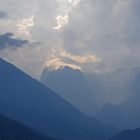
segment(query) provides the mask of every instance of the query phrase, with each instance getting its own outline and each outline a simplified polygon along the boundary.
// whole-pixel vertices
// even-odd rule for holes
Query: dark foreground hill
[[[55,139],[45,136],[40,135],[42,134],[37,133],[21,124],[13,120],[12,120],[1,114],[0,115],[0,140],[53,140]]]
[[[110,140],[140,140],[140,128],[138,128],[134,130],[126,130],[122,132],[121,132],[118,134],[109,139]]]

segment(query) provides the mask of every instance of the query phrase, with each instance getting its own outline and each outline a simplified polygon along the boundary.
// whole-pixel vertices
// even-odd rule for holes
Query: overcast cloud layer
[[[0,35],[8,33],[13,33],[16,39],[28,40],[30,42],[41,42],[37,45],[28,44],[13,50],[9,47],[5,47],[4,49],[0,49],[0,56],[12,62],[30,74],[37,77],[45,65],[54,62],[49,60],[58,60],[63,64],[67,63],[71,65],[75,65],[84,71],[89,72],[99,72],[122,68],[140,66],[140,29],[140,0],[50,0],[5,0],[0,0]]]

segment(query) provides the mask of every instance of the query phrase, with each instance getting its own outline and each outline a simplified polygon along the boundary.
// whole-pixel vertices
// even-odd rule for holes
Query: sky
[[[14,64],[29,74],[36,78],[38,78],[44,67],[49,67],[57,69],[60,65],[66,65],[90,73],[100,73],[117,69],[123,68],[140,67],[140,45],[139,47],[140,41],[140,1],[138,0],[19,0],[0,0],[0,56]]]

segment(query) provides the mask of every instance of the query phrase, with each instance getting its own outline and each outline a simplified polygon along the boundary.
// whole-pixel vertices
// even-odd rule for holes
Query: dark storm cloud
[[[2,11],[0,11],[0,19],[4,19],[9,17],[8,16],[6,12]]]
[[[30,42],[26,41],[28,40],[24,40],[17,38],[13,38],[14,34],[12,33],[8,33],[0,35],[0,49],[9,48],[7,47],[12,48],[14,48],[21,47]]]

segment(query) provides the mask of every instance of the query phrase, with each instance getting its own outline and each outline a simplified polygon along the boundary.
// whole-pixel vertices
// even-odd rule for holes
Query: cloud
[[[34,22],[35,16],[34,16],[20,20],[18,20],[17,24],[18,30],[18,34],[23,34],[30,35],[30,33],[29,29],[34,26],[35,23]]]
[[[0,11],[0,19],[4,19],[9,17],[8,16],[6,12],[2,11]]]
[[[5,33],[7,34],[0,35],[0,49],[11,48],[15,48],[25,46],[23,45],[30,43],[26,40],[22,40],[17,38],[13,38],[14,36],[14,34],[12,33]]]
[[[53,49],[51,53],[50,53],[51,55],[46,61],[44,65],[44,67],[46,67],[51,70],[56,70],[62,67],[68,66],[69,67],[83,71],[84,69],[84,71],[88,71],[89,70],[85,67],[90,66],[90,68],[92,63],[92,68],[94,67],[93,73],[94,72],[98,70],[95,68],[97,65],[97,64],[101,63],[101,58],[99,58],[94,54],[82,54],[76,55],[72,54],[66,50],[65,50],[62,48],[56,48],[58,49]]]
[[[67,26],[69,22],[69,14],[73,11],[73,7],[74,8],[82,1],[80,0],[69,0],[65,1],[61,0],[57,0],[59,6],[58,7],[57,12],[61,13],[61,14],[56,16],[56,18],[57,26],[55,27],[53,27],[53,29],[58,30],[63,28]]]
[[[44,63],[44,67],[48,69],[49,70],[58,70],[59,69],[67,66],[73,69],[76,69],[82,71],[82,70],[79,66],[72,64],[67,63],[63,61],[59,58],[55,58],[53,59],[47,60],[45,64]]]
[[[68,0],[70,4],[71,3],[74,7],[76,6],[82,1],[80,0]]]
[[[76,62],[77,63],[82,64],[96,62],[100,62],[101,60],[101,58],[99,58],[94,54],[87,53],[87,54],[76,55],[72,54],[69,52],[63,49],[61,49],[60,53],[60,57],[64,58],[65,59],[69,59]]]
[[[85,71],[92,72],[98,69],[105,70],[109,70],[121,68],[125,67],[129,67],[140,66],[140,58],[139,54],[140,50],[140,42],[139,38],[140,34],[140,11],[139,7],[140,3],[139,0],[72,0],[29,0],[11,0],[13,1],[5,0],[0,0],[1,5],[0,6],[1,11],[8,13],[9,18],[0,20],[0,34],[4,34],[7,32],[13,32],[17,36],[26,40],[37,41],[41,41],[40,51],[36,51],[32,48],[35,55],[31,54],[34,57],[36,57],[36,61],[39,63],[38,59],[42,58],[41,63],[44,63],[51,58],[50,57],[54,55],[53,59],[59,59],[63,62],[69,64],[73,64],[81,67],[87,70]],[[28,60],[31,64],[34,60],[30,57]],[[21,59],[19,59],[17,63],[21,64]],[[27,64],[24,68],[29,66]],[[53,51],[50,50],[55,50],[55,54]],[[63,49],[57,52],[61,48]],[[6,54],[8,58],[8,53],[6,53]],[[22,50],[20,53],[22,54]],[[10,51],[9,54],[11,56]],[[36,69],[32,70],[35,71]]]
[[[0,57],[8,61],[24,71],[26,73],[27,73],[35,78],[39,79],[41,74],[44,63],[46,60],[46,48],[42,48],[42,44],[40,43],[26,43],[28,44],[24,44],[23,47],[14,47],[14,50],[13,47],[7,47],[3,49],[0,49]],[[42,55],[39,55],[40,54]]]
[[[58,30],[66,26],[67,26],[67,25],[69,21],[69,16],[67,15],[63,16],[59,15],[56,17],[57,25],[58,26],[52,28],[55,30]]]

